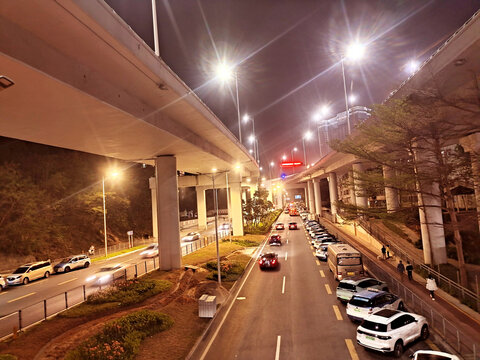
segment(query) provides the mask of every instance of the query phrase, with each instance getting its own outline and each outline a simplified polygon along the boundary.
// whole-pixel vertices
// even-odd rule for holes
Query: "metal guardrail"
[[[444,317],[398,280],[383,269],[378,264],[367,257],[363,254],[363,262],[369,273],[373,276],[387,283],[389,287],[389,291],[401,297],[407,306],[408,310],[421,315],[427,318],[430,328],[435,329],[436,331],[448,345],[455,349],[465,360],[480,360],[480,343],[476,342],[467,334],[458,329],[455,325]],[[342,234],[337,232],[337,236],[339,240],[352,245],[349,239]]]
[[[60,293],[23,308],[0,317],[0,341],[1,341],[11,336],[18,331],[24,330],[29,327],[37,324],[87,300],[88,296],[102,288],[90,287],[84,284]],[[133,264],[118,272],[113,274],[113,281],[132,279],[142,276],[158,268],[159,264],[157,258],[152,258]],[[192,253],[216,241],[215,236],[211,235],[190,243],[182,247],[182,256]],[[221,232],[219,235],[219,240],[228,236],[228,232]],[[145,239],[145,243],[151,243],[153,239]]]
[[[466,288],[423,263],[417,261],[406,252],[388,240],[388,234],[373,224],[361,218],[358,223],[372,236],[384,245],[388,245],[395,255],[405,261],[410,261],[417,273],[421,269],[429,275],[432,275],[435,279],[438,286],[441,287],[452,295],[472,305],[478,311],[480,311],[480,296],[470,289]]]

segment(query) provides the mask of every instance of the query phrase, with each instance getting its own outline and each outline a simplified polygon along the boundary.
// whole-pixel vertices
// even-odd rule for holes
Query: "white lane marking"
[[[46,279],[43,280],[34,282],[30,282],[29,284],[25,285],[22,286],[25,288],[33,285],[42,283],[46,281]]]
[[[279,334],[277,337],[277,344],[276,349],[275,360],[279,360],[280,353],[281,337]]]
[[[73,278],[69,280],[67,280],[57,284],[58,285],[62,285],[78,279],[79,278]]]
[[[287,261],[287,257],[288,253],[287,251],[285,254],[285,261]]]
[[[238,297],[235,299],[240,300],[244,300],[247,298],[245,297]]]
[[[16,301],[30,296],[35,294],[37,292],[34,292],[27,294],[23,296],[19,297],[18,298],[7,301],[7,303],[15,302]]]
[[[288,238],[286,241],[287,245],[288,243]]]
[[[230,304],[221,321],[210,340],[209,341],[201,357],[200,356],[200,360],[203,360],[206,356],[212,344],[219,332],[228,315],[235,302],[236,301],[232,301]],[[236,296],[238,296],[244,285],[255,265],[252,265],[250,269],[238,289],[237,292]],[[263,250],[266,245],[268,239],[273,231],[273,228],[265,240],[263,245],[259,252],[258,249],[255,256],[256,258]]]
[[[286,293],[285,292],[285,284],[286,276],[283,276],[283,281],[282,290],[282,294]]]

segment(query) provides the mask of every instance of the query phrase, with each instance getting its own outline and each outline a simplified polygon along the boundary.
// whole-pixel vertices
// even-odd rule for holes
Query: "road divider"
[[[350,354],[351,359],[354,360],[359,360],[359,358],[354,346],[353,341],[350,339],[345,339],[345,342],[348,350]]]
[[[342,315],[337,305],[333,305],[333,309],[335,313],[337,320],[342,321],[340,320],[344,320],[343,319]]]

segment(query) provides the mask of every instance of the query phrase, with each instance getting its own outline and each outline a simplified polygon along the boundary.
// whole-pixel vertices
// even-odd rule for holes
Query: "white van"
[[[346,277],[354,276],[359,275],[363,275],[364,271],[361,254],[351,246],[347,244],[333,244],[328,246],[328,263],[329,269],[333,272],[335,279],[340,280]]]
[[[11,274],[7,276],[7,284],[10,285],[28,284],[29,282],[43,277],[48,278],[54,271],[52,266],[50,260],[47,260],[23,265],[18,268]]]

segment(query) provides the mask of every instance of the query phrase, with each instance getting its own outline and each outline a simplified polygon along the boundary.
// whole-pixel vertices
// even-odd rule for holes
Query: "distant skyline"
[[[308,129],[315,130],[313,115],[324,103],[330,106],[332,116],[345,110],[343,83],[339,61],[346,46],[354,40],[368,44],[365,60],[358,64],[345,63],[346,82],[349,94],[355,94],[357,105],[369,106],[382,101],[408,77],[407,64],[412,60],[422,63],[450,36],[480,8],[480,0],[443,1],[375,0],[332,0],[328,1],[308,0],[291,1],[287,0],[165,0],[157,2],[160,49],[160,56],[196,93],[238,138],[238,126],[233,83],[228,87],[214,80],[214,66],[223,59],[237,65],[241,115],[247,113],[255,118],[255,129],[258,140],[261,163],[266,170],[270,162],[279,163],[283,154],[287,154],[295,146],[300,146],[303,133]],[[153,30],[150,0],[125,0],[106,0],[109,5],[153,48]],[[313,138],[306,146],[308,159],[317,160],[319,156],[317,139]],[[242,136],[248,149],[247,138],[252,132],[251,123],[242,124]]]

